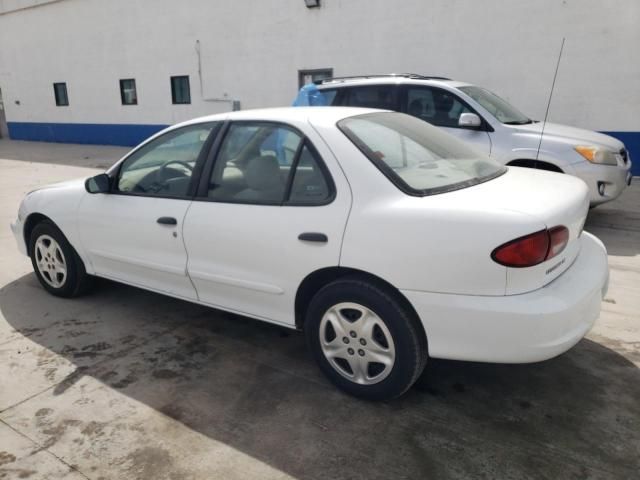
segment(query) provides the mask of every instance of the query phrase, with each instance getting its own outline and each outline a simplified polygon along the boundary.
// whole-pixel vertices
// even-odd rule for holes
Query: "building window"
[[[62,82],[60,83],[55,83],[53,84],[56,106],[69,106],[69,103],[66,83]]]
[[[299,70],[299,88],[302,88],[303,86],[313,82],[333,77],[333,68],[326,68],[324,69]]]
[[[189,76],[172,76],[171,78],[171,82],[172,104],[191,104],[190,91]]]
[[[137,95],[135,79],[120,79],[120,89],[121,99],[122,105],[137,105]]]

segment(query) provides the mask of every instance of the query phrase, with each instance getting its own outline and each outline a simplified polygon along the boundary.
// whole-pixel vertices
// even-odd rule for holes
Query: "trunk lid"
[[[546,228],[550,229],[556,226],[565,226],[569,231],[569,240],[564,250],[556,256],[542,263],[532,267],[518,268],[505,267],[507,271],[505,294],[510,295],[524,293],[541,288],[562,274],[573,262],[579,253],[580,245],[579,239],[589,208],[588,188],[583,181],[573,176],[519,167],[510,167],[506,173],[491,181],[444,195],[459,202],[485,212],[505,210],[521,213],[531,218],[531,229],[519,235],[515,235],[510,238],[499,238],[497,233],[495,248],[518,237]]]

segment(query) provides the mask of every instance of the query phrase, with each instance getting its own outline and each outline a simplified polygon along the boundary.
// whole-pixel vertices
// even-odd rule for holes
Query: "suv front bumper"
[[[574,171],[574,175],[585,181],[589,189],[591,207],[600,204],[616,199],[631,182],[632,176],[631,171],[632,163],[631,159],[621,166],[613,166],[592,164],[586,161],[571,165]],[[604,188],[604,196],[600,193],[599,188]]]

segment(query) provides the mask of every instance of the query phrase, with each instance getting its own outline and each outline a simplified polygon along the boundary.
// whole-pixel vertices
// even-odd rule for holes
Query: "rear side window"
[[[340,121],[338,127],[393,183],[406,193],[421,196],[435,194],[467,187],[492,179],[506,171],[505,167],[473,150],[452,136],[422,121],[404,114],[381,112],[350,117]]]
[[[368,108],[386,109],[391,110],[398,110],[397,95],[397,88],[393,85],[373,85],[375,86],[353,87],[346,90],[346,98],[342,104],[349,106]]]
[[[245,203],[263,205],[318,205],[328,203],[331,198],[331,184],[319,158],[312,146],[299,132],[284,125],[271,123],[245,122],[232,125],[225,137],[211,175],[208,192],[208,197],[213,200],[232,203]]]
[[[292,181],[288,203],[290,204],[309,205],[318,205],[327,203],[331,196],[331,189],[327,181],[327,175],[323,170],[317,156],[306,143],[300,152]]]

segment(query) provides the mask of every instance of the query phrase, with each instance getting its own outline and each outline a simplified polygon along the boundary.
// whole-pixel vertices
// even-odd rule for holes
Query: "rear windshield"
[[[467,187],[495,178],[505,172],[506,168],[466,145],[456,138],[425,122],[405,114],[388,112],[379,112],[350,117],[342,120],[337,124],[340,129],[393,183],[406,193],[420,196],[436,194]]]

